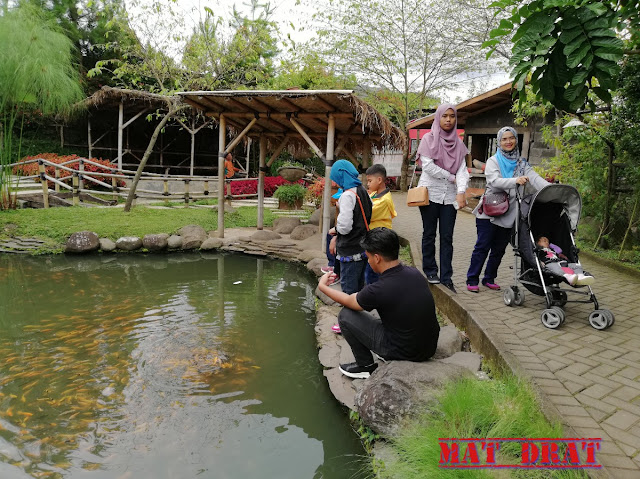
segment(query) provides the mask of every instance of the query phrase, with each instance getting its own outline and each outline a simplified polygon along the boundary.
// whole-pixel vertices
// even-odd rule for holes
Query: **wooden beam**
[[[224,238],[224,193],[225,185],[224,181],[225,177],[224,170],[224,155],[226,140],[226,119],[224,115],[220,115],[219,122],[219,144],[218,149],[219,153],[218,162],[218,230],[218,238]]]
[[[327,235],[329,230],[331,213],[330,209],[331,207],[330,201],[331,195],[331,181],[330,177],[331,169],[334,160],[335,138],[335,118],[332,113],[329,117],[327,136],[327,143],[326,147],[327,155],[325,163],[325,178],[323,196],[323,204],[322,219],[320,227],[322,232],[321,237],[321,251],[326,251],[326,247]]]
[[[319,157],[324,159],[324,155],[320,149],[304,130],[297,121],[290,117],[290,121],[309,145],[316,154]],[[334,127],[334,133],[335,131],[335,125]]]
[[[334,152],[334,156],[337,156],[345,145],[347,140],[350,138],[350,134],[355,127],[355,123],[353,123],[349,128],[346,133],[346,134],[342,135],[339,143]]]
[[[122,171],[123,142],[123,124],[124,110],[123,112],[124,106],[122,100],[119,104],[118,123],[118,155],[117,159],[118,169]]]
[[[321,120],[326,117],[326,113],[313,113],[309,112],[289,113],[278,112],[276,113],[271,113],[270,118],[281,119],[285,118],[287,119],[290,117],[295,119],[298,118],[304,119],[308,118],[312,118]],[[253,118],[255,113],[248,112],[224,112],[225,116],[232,118]],[[334,113],[336,119],[339,118],[353,118],[353,113],[345,112]],[[266,117],[266,113],[261,115],[258,111],[261,117]]]
[[[345,156],[349,159],[352,164],[357,167],[359,164],[359,163],[356,157],[350,151],[345,148],[344,147],[342,151],[344,155]]]
[[[276,148],[272,154],[269,161],[266,165],[267,166],[271,166],[272,164],[282,151],[290,140],[291,136],[290,134],[286,134],[283,139],[282,141]],[[261,136],[267,138],[265,137],[267,136],[263,135]]]
[[[259,164],[258,187],[258,208],[257,229],[262,230],[264,226],[264,184],[265,172],[262,170],[265,166],[266,158],[267,138],[262,135],[259,139]]]
[[[332,105],[323,99],[316,95],[314,95],[310,97],[315,103],[320,105],[327,110],[327,113],[335,112],[336,111],[336,107]]]
[[[149,110],[148,108],[145,108],[135,115],[125,123],[123,124],[123,128],[126,128],[137,119]]]
[[[478,110],[471,112],[468,113],[463,116],[464,119],[479,115],[480,114],[485,112],[486,111],[499,107],[503,105],[511,103],[511,99],[507,99],[505,100],[491,104]]]
[[[87,124],[88,142],[88,158],[92,158],[92,144],[91,127],[91,123],[90,116],[88,116]]]
[[[225,148],[224,153],[227,153],[233,150],[246,134],[250,131],[253,126],[257,121],[257,120],[258,119],[254,118],[230,144]]]

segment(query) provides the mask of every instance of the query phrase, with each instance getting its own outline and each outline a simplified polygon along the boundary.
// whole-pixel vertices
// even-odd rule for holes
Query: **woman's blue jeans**
[[[507,246],[511,237],[512,232],[512,228],[506,228],[495,225],[488,219],[480,219],[476,218],[477,236],[477,240],[472,255],[469,269],[467,273],[467,284],[475,286],[479,284],[479,277],[483,266],[489,255],[482,283],[494,283],[496,276]]]
[[[453,247],[453,233],[456,220],[457,211],[453,205],[446,205],[432,202],[428,205],[419,207],[422,218],[423,226],[422,248],[423,264],[423,271],[428,276],[438,274],[438,267],[435,257],[435,243],[436,233],[439,224],[440,248],[440,279],[443,284],[450,283],[453,271],[452,267]]]

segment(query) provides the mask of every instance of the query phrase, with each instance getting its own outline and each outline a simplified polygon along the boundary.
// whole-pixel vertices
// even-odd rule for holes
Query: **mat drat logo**
[[[596,459],[596,453],[600,448],[601,438],[439,438],[440,454],[439,468],[506,468],[529,469],[575,469],[602,468]],[[501,464],[498,458],[501,445],[507,442],[520,442],[520,463]]]

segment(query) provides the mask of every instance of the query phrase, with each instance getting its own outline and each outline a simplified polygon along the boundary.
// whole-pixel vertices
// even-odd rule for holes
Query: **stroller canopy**
[[[536,209],[536,205],[548,203],[562,204],[564,210],[569,218],[571,230],[576,231],[579,220],[581,211],[581,198],[579,193],[575,187],[569,185],[559,184],[551,184],[534,193],[532,198],[527,216],[527,222],[531,226],[532,213]]]

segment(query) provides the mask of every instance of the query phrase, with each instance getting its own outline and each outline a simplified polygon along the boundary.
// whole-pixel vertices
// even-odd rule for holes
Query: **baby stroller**
[[[581,212],[581,199],[578,191],[570,185],[552,184],[532,194],[526,196],[516,193],[518,215],[512,239],[515,261],[515,284],[504,291],[504,303],[508,306],[518,306],[524,303],[525,295],[522,286],[535,295],[544,296],[546,301],[546,308],[541,314],[541,321],[546,328],[556,329],[565,321],[565,312],[562,308],[569,302],[594,304],[594,311],[589,314],[588,320],[592,327],[602,331],[615,323],[614,313],[606,309],[599,309],[599,305],[591,286],[572,287],[565,283],[567,288],[561,287],[562,278],[551,274],[543,269],[537,255],[539,249],[534,238],[545,236],[562,249],[569,262],[579,264],[578,253],[574,238]]]

